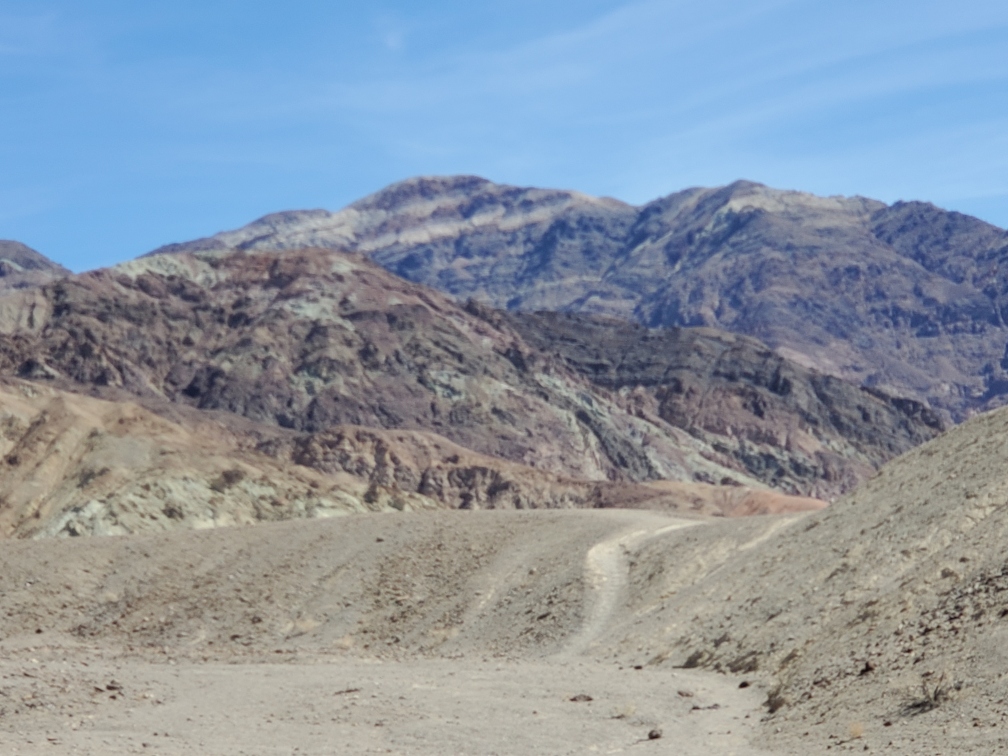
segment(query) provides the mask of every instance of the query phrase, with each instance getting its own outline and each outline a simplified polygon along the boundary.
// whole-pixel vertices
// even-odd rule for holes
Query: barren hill
[[[2,474],[0,478],[0,537],[109,535],[181,528],[203,528],[302,517],[321,517],[382,508],[380,500],[370,505],[364,500],[369,481],[361,476],[327,474],[254,449],[254,438],[209,416],[174,423],[127,401],[109,402],[65,392],[24,381],[7,381],[0,385]],[[414,496],[411,502],[414,508],[441,506],[439,502]]]
[[[818,197],[742,181],[716,189],[689,189],[638,207],[573,192],[504,186],[473,177],[410,178],[334,213],[321,210],[272,214],[241,229],[159,251],[284,250],[312,246],[361,251],[396,273],[463,298],[471,297],[512,310],[561,310],[611,315],[653,326],[707,325],[755,337],[793,359],[852,381],[930,402],[960,420],[974,411],[1000,405],[1008,388],[1005,362],[1008,333],[1003,315],[1008,289],[1008,233],[971,217],[918,202],[886,204],[865,198]]]
[[[632,556],[630,582],[637,596],[625,621],[607,640],[646,661],[770,675],[775,682],[768,700],[773,730],[788,733],[770,742],[805,743],[806,752],[818,751],[832,738],[849,741],[853,729],[875,744],[897,741],[897,752],[914,752],[913,737],[935,752],[995,753],[1008,745],[1004,704],[1007,696],[1008,568],[1003,547],[1008,531],[1008,409],[977,417],[885,466],[877,476],[828,509],[800,520],[780,521],[776,532],[759,535],[749,526],[718,525],[683,533],[675,545],[651,543]]]
[[[50,260],[40,253],[19,242],[7,240],[0,240],[0,292],[37,286],[71,274],[68,269]]]
[[[131,401],[106,401],[9,378],[0,384],[0,538],[134,534],[179,529],[200,529],[297,519],[321,519],[354,513],[454,509],[648,508],[697,516],[735,516],[821,508],[822,503],[765,490],[681,482],[625,483],[572,479],[470,451],[432,433],[337,426],[320,433],[301,433],[255,423],[221,413],[178,410],[158,415]]]
[[[749,742],[758,725],[762,689],[709,673],[636,670],[578,654],[577,647],[605,625],[618,605],[584,568],[586,556],[616,546],[631,530],[653,534],[689,525],[651,512],[440,512],[379,514],[188,533],[7,543],[0,556],[0,749],[7,753],[40,754],[64,751],[99,754],[297,753],[498,754],[611,752],[646,743],[649,751],[699,756],[712,753],[763,754]],[[606,575],[617,585],[618,571]]]
[[[224,410],[252,420],[307,433],[322,433],[341,425],[434,432],[469,450],[568,478],[640,482],[658,479],[775,487],[790,493],[828,498],[849,489],[883,461],[939,432],[941,424],[920,405],[857,389],[787,362],[753,341],[718,337],[649,336],[643,329],[630,329],[641,350],[663,350],[638,392],[626,376],[614,383],[586,370],[569,348],[553,349],[548,318],[521,325],[474,303],[465,308],[429,288],[402,280],[362,257],[323,250],[301,250],[282,253],[158,255],[0,298],[0,367],[8,373],[117,399],[128,396],[162,399],[204,410]],[[612,361],[624,360],[623,333],[595,326]],[[556,345],[568,340],[574,326],[557,320]],[[595,339],[590,329],[579,338]]]

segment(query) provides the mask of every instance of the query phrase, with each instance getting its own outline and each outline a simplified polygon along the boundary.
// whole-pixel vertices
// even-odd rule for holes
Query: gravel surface
[[[736,678],[704,671],[643,668],[597,657],[598,640],[627,605],[626,549],[698,524],[645,511],[592,512],[448,512],[363,516],[152,536],[9,542],[0,558],[0,749],[5,753],[404,753],[607,753],[644,750],[655,753],[761,753],[748,745],[760,721],[765,690],[756,679],[743,689]]]
[[[1008,410],[974,419],[888,465],[861,489],[819,513],[724,520],[685,520],[639,510],[433,512],[380,514],[145,536],[6,542],[0,560],[0,742],[5,752],[127,753],[159,748],[164,753],[328,753],[379,750],[403,753],[557,753],[618,752],[802,754],[847,751],[901,754],[996,753],[1008,749],[1008,571],[1003,547],[1008,534]]]
[[[0,665],[5,698],[21,694],[20,706],[36,706],[26,713],[4,716],[0,736],[0,750],[6,754],[84,753],[89,754],[295,754],[370,753],[423,754],[577,754],[590,753],[759,754],[748,743],[758,722],[759,693],[730,684],[721,676],[695,671],[668,672],[627,668],[587,661],[577,663],[425,660],[394,662],[318,659],[279,664],[162,664],[130,662],[78,657],[75,661],[21,660]],[[662,737],[648,740],[653,730]]]

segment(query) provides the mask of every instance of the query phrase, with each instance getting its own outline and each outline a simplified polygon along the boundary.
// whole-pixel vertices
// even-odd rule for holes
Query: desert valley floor
[[[371,515],[148,538],[114,538],[15,544],[24,578],[22,600],[31,595],[39,624],[47,614],[62,619],[55,627],[31,628],[31,621],[5,643],[2,692],[5,752],[160,753],[612,753],[640,744],[657,753],[758,753],[747,741],[755,732],[765,691],[716,673],[658,668],[648,663],[643,647],[620,663],[603,640],[627,600],[626,548],[699,523],[642,512],[615,512],[469,512]],[[129,617],[93,638],[87,630],[90,600]],[[8,609],[17,604],[16,592],[6,592]],[[67,604],[70,592],[80,596],[78,608]]]
[[[1005,722],[985,721],[980,728],[964,704],[955,701],[927,713],[912,709],[918,670],[886,673],[855,698],[840,696],[820,714],[798,707],[792,717],[770,716],[766,703],[778,683],[762,669],[700,670],[667,644],[670,616],[697,599],[712,576],[720,594],[746,590],[732,565],[759,552],[781,536],[806,529],[811,514],[702,521],[627,511],[441,512],[373,514],[159,535],[7,542],[0,558],[2,653],[0,668],[0,751],[21,754],[83,753],[102,754],[556,753],[799,754],[825,751],[940,753],[996,748]],[[745,615],[733,626],[729,611],[721,639],[748,634]],[[792,566],[796,575],[816,571],[815,558]],[[843,639],[825,653],[843,655]],[[703,626],[695,616],[677,624]],[[823,643],[831,640],[824,614]]]

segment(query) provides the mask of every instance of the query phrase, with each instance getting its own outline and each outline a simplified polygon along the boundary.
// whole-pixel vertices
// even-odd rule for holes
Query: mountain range
[[[525,752],[611,752],[670,743],[684,753],[809,753],[830,750],[985,753],[1004,751],[1008,573],[1004,557],[1008,407],[969,417],[1000,402],[1008,384],[1001,308],[1004,231],[930,205],[816,197],[746,183],[683,192],[641,207],[565,192],[510,187],[458,177],[405,181],[336,213],[309,211],[272,215],[241,230],[166,248],[111,268],[74,275],[21,244],[0,242],[0,539],[0,750],[35,753],[53,749],[181,753],[345,743],[347,751],[474,752],[492,746]]]
[[[1003,313],[1008,303],[1008,232],[974,218],[920,202],[885,203],[860,197],[820,197],[741,181],[717,189],[687,189],[638,207],[574,192],[499,185],[474,176],[414,178],[391,186],[335,213],[318,209],[269,215],[243,228],[157,251],[280,251],[309,246],[362,252],[399,276],[434,287],[460,299],[474,298],[496,307],[516,311],[550,310],[610,315],[652,327],[704,325],[758,338],[780,353],[817,370],[863,385],[923,401],[955,420],[1002,404],[1008,390],[1008,334]]]
[[[1006,233],[980,221],[922,204],[817,197],[740,182],[716,190],[691,189],[639,207],[571,192],[510,187],[471,177],[411,178],[339,211],[297,211],[272,215],[236,231],[164,248],[116,267],[75,276],[24,245],[4,241],[0,301],[0,373],[15,381],[44,383],[72,406],[81,391],[103,401],[134,403],[191,435],[208,414],[222,419],[242,476],[295,464],[329,477],[324,488],[343,491],[342,504],[305,504],[312,496],[248,494],[247,486],[214,486],[224,468],[200,472],[201,504],[190,511],[167,508],[188,524],[383,507],[653,506],[727,513],[812,507],[811,500],[751,503],[761,489],[829,501],[854,488],[888,460],[931,439],[953,421],[998,402],[1005,334],[997,285]],[[132,462],[105,479],[105,494],[90,498],[102,467],[67,463],[64,478],[86,480],[49,509],[28,495],[44,467],[36,437],[57,413],[35,410],[12,419],[7,462],[19,470],[9,494],[8,532],[105,532],[174,525],[162,506],[145,518],[127,516],[109,481],[142,476]],[[256,503],[263,497],[302,503],[266,511]],[[726,499],[703,486],[740,489]],[[664,482],[677,484],[678,505],[671,500]]]
[[[162,254],[0,296],[0,371],[23,387],[41,383],[61,394],[30,411],[8,408],[9,532],[106,532],[383,508],[590,506],[673,506],[725,513],[817,506],[814,501],[758,499],[761,489],[828,500],[857,485],[885,461],[940,433],[941,420],[920,403],[865,390],[788,361],[755,340],[706,329],[655,330],[594,316],[509,313],[453,299],[393,275],[361,255],[314,249],[278,253]],[[118,415],[112,408],[125,401],[168,422],[143,421],[118,427],[86,418]],[[212,456],[195,443],[186,456],[200,463],[181,463],[179,437],[198,439],[208,422],[222,440]],[[150,450],[139,457],[99,451],[129,428],[134,447]],[[72,410],[81,391],[111,404],[104,409]],[[225,472],[228,453],[240,474],[234,485],[214,485]],[[149,487],[150,478],[181,476],[190,483]],[[53,493],[64,479],[75,482],[61,498]],[[300,474],[276,473],[284,464],[307,469]],[[704,485],[738,490],[713,496]],[[693,485],[669,489],[662,481]]]

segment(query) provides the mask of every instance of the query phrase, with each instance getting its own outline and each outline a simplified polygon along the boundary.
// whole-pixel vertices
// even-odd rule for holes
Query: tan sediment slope
[[[301,518],[322,518],[356,512],[450,508],[561,508],[634,507],[686,512],[695,515],[739,516],[759,512],[800,511],[822,507],[823,502],[756,489],[664,482],[645,484],[575,480],[473,452],[432,433],[338,426],[317,434],[297,433],[254,423],[223,413],[207,413],[181,408],[170,421],[130,401],[110,402],[58,390],[32,382],[9,379],[0,384],[0,537],[32,537],[139,533],[179,528],[193,529]]]
[[[0,385],[0,537],[36,537],[58,535],[109,535],[179,528],[204,528],[300,517],[322,517],[383,508],[383,502],[370,505],[364,501],[368,480],[346,474],[330,475],[257,452],[249,439],[207,416],[187,423],[170,422],[130,402],[109,402],[10,379]],[[440,503],[415,496],[410,502],[415,506],[437,507]]]
[[[1008,746],[1008,494],[1008,411],[997,411],[968,422],[884,467],[876,477],[825,511],[798,520],[780,521],[778,532],[755,537],[748,522],[721,523],[675,535],[675,544],[651,542],[631,557],[632,619],[607,637],[615,654],[637,653],[641,660],[765,674],[780,687],[770,700],[776,710],[770,722],[768,743],[813,752],[860,732],[856,748],[888,746],[893,753],[940,752],[994,753]]]

